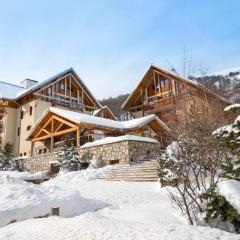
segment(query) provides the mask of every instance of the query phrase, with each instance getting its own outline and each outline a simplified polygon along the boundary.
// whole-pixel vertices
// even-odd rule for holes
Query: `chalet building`
[[[79,147],[88,142],[91,142],[109,136],[121,136],[126,134],[135,135],[142,135],[146,127],[151,128],[156,137],[166,134],[171,134],[171,130],[157,117],[153,114],[146,117],[123,122],[116,121],[116,117],[107,106],[102,106],[90,91],[75,71],[71,68],[39,83],[36,81],[29,79],[22,81],[19,86],[0,81],[0,96],[1,100],[0,119],[0,135],[1,147],[8,142],[13,145],[14,156],[18,157],[40,155],[55,151],[61,144],[65,138],[73,139]]]
[[[190,107],[192,103],[197,104],[201,111],[207,112],[210,106],[223,108],[231,103],[226,99],[217,95],[202,85],[194,81],[183,78],[171,72],[162,69],[156,66],[152,65],[150,67],[134,90],[122,105],[122,109],[131,113],[134,118],[144,117],[150,114],[156,114],[166,125],[172,129],[176,126],[183,115]],[[146,129],[146,131],[150,131],[150,129]],[[160,140],[164,142],[164,139]]]

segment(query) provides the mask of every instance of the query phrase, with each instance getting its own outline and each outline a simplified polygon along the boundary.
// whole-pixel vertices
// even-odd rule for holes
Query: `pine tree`
[[[240,114],[233,123],[218,129],[213,133],[219,140],[222,145],[226,150],[224,163],[221,166],[221,177],[228,179],[232,179],[240,181]],[[217,219],[223,222],[227,222],[231,223],[237,233],[240,233],[240,215],[237,211],[224,197],[219,195],[216,190],[216,186],[212,186],[207,193],[203,194],[203,198],[209,200],[206,209],[206,215],[205,219],[207,223],[208,222],[214,219]],[[236,104],[225,108],[229,112],[240,112],[240,104]]]
[[[0,155],[0,170],[4,171],[8,171],[19,170],[19,168],[16,160],[13,159],[13,154],[12,145],[8,143],[6,143],[2,150],[1,148]]]
[[[226,149],[225,160],[221,168],[222,168],[222,177],[230,179],[234,179],[240,181],[240,114],[232,124],[231,124],[218,129],[213,133],[219,140],[221,143]],[[229,112],[240,112],[240,107],[239,109],[238,105],[233,105],[231,108],[231,106],[227,108],[228,113]]]
[[[64,142],[61,148],[60,149],[58,156],[58,160],[60,164],[60,170],[69,171],[76,171],[81,169],[80,158],[80,157],[74,144],[72,141],[64,140]]]

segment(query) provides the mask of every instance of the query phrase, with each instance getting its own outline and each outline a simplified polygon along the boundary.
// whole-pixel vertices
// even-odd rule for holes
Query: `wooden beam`
[[[38,131],[37,134],[33,137],[38,137],[41,133],[43,128],[44,130],[45,128],[52,120],[52,115],[48,120],[43,126],[44,127],[40,127],[39,133]]]
[[[65,100],[67,97],[67,77],[65,77]]]
[[[57,120],[58,121],[67,125],[68,126],[72,127],[76,127],[77,126],[73,124],[55,115],[53,115],[53,119]]]
[[[60,123],[58,127],[54,130],[54,132],[58,132],[58,131],[63,125],[63,123]]]
[[[71,89],[72,85],[71,80],[71,73],[70,75],[70,81],[69,79],[70,83],[69,81],[70,88],[69,86],[70,90],[69,96],[70,98],[70,107],[71,105]]]
[[[60,81],[66,77],[70,75],[71,74],[68,74],[64,76],[51,83],[46,86],[39,89],[36,93],[40,92],[44,90],[49,87],[50,87]]]
[[[73,75],[73,79],[75,79],[77,83],[80,87],[82,90],[83,92],[84,90],[84,92],[89,99],[93,104],[95,108],[97,108],[95,103],[89,95],[81,85],[79,82],[79,81],[76,80],[74,76]],[[71,75],[72,75],[72,74],[71,73]],[[82,96],[83,96],[83,95],[82,94]]]
[[[51,136],[50,151],[51,152],[53,152],[54,146],[54,136]],[[49,135],[53,134],[54,130],[54,120],[52,117],[51,126],[51,134]]]
[[[80,147],[80,130],[82,129],[78,128],[80,129],[77,129],[76,133],[77,141],[77,147]]]
[[[38,138],[33,138],[32,140],[33,142],[40,141],[51,138],[52,137],[58,136],[61,135],[75,131],[79,128],[77,127],[73,128],[71,128],[64,130],[54,133],[52,133],[48,135],[43,136]]]

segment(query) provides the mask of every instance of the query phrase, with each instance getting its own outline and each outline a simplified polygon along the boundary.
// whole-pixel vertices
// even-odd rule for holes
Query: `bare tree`
[[[184,108],[183,113],[179,118],[179,124],[175,131],[176,137],[176,141],[169,145],[166,150],[159,159],[159,167],[158,171],[161,182],[170,184],[173,188],[168,188],[170,198],[174,206],[181,210],[181,211],[188,219],[190,224],[193,224],[197,222],[199,213],[202,213],[205,205],[206,204],[200,195],[207,191],[209,187],[214,186],[218,181],[218,171],[223,159],[223,151],[218,142],[217,139],[212,136],[212,132],[218,127],[223,125],[226,121],[222,112],[218,106],[212,106],[208,109],[199,102],[193,100],[188,106]]]

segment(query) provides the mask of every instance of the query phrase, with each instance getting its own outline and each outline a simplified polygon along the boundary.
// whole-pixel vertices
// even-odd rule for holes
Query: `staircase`
[[[97,178],[98,179],[109,181],[122,181],[143,182],[147,182],[158,181],[157,168],[157,164],[158,164],[156,159],[151,159],[153,160],[142,161],[142,162],[131,165],[120,165],[115,168],[110,170],[104,174]]]

